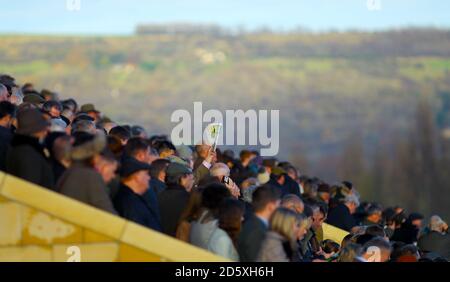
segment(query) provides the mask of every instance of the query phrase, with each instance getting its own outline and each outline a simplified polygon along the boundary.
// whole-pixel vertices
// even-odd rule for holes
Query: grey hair
[[[290,205],[304,205],[303,201],[297,195],[293,194],[286,194],[281,200],[280,206],[286,207]]]
[[[435,231],[442,232],[442,228],[445,224],[445,222],[437,215],[432,215],[430,219],[430,225],[429,223],[430,229],[430,230]]]
[[[210,171],[210,175],[213,176],[229,176],[230,174],[230,170],[228,166],[226,164],[222,163],[216,163],[211,167]]]
[[[344,203],[353,203],[357,206],[361,205],[360,204],[359,197],[357,195],[353,194],[350,194],[346,196],[344,200]]]

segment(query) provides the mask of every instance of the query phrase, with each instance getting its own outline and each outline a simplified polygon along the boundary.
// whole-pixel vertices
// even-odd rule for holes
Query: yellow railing
[[[331,225],[325,223],[322,225],[323,231],[323,240],[329,239],[339,244],[342,242],[343,238],[349,234],[349,232],[343,230]]]
[[[0,261],[138,261],[228,261],[223,258],[201,249],[105,212],[10,175],[0,172]]]
[[[192,261],[228,261],[223,258],[201,249],[95,208],[10,175],[0,172],[0,261],[56,261],[60,262],[69,261],[177,261],[181,262]],[[348,233],[330,225],[325,224],[323,229],[324,233],[324,239],[330,239],[340,243]]]

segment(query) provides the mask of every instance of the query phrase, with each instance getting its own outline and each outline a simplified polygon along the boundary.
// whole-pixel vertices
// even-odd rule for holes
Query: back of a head
[[[341,248],[343,248],[349,244],[350,243],[354,243],[353,240],[354,239],[352,234],[347,234],[342,240],[341,244]]]
[[[107,143],[108,147],[111,151],[117,157],[121,156],[123,151],[123,146],[121,142],[117,137],[111,136],[107,136]]]
[[[55,100],[51,100],[47,101],[43,104],[42,109],[47,112],[50,112],[52,108],[56,108],[60,111],[64,110],[63,109],[62,104],[59,102]]]
[[[304,184],[303,182],[303,188],[305,197],[309,197],[313,198],[316,196],[318,189],[318,183],[312,179],[308,179]]]
[[[298,178],[298,172],[297,168],[288,162],[283,162],[278,164],[278,166],[282,168],[286,171],[288,175],[293,175],[295,176],[294,179]]]
[[[384,222],[389,225],[393,223],[394,222],[394,218],[396,214],[394,208],[390,207],[384,209],[382,213],[383,219]]]
[[[207,209],[213,212],[213,214],[217,215],[217,212],[219,207],[225,199],[230,198],[231,194],[229,190],[222,184],[216,183],[212,183],[205,187],[202,194],[202,206]]]
[[[155,149],[157,150],[160,155],[165,152],[171,151],[176,152],[176,147],[169,141],[164,140],[166,141],[161,141],[156,143],[155,145]]]
[[[136,125],[135,125],[131,127],[131,134],[134,138],[135,137],[147,138],[147,134],[145,130],[142,126]]]
[[[381,237],[375,237],[363,244],[363,252],[366,253],[367,251],[371,251],[369,249],[374,247],[377,248],[382,251],[388,251],[390,254],[391,250],[391,246],[389,242],[385,239]]]
[[[0,104],[0,119],[4,118],[6,116],[14,117],[16,116],[17,108],[16,106],[8,101],[1,101]]]
[[[354,262],[356,258],[356,257],[360,256],[361,252],[361,246],[358,244],[351,242],[349,242],[349,243],[342,247],[339,253],[339,256],[337,260],[339,262]]]
[[[71,111],[75,113],[76,111],[77,113],[78,108],[78,104],[74,99],[70,98],[62,101],[63,106],[68,106],[71,110]]]
[[[179,222],[188,221],[186,222],[191,222],[196,220],[200,217],[202,209],[202,196],[203,190],[202,188],[199,188],[192,190],[190,194],[189,199],[180,217],[180,218]],[[153,163],[152,166],[153,168]]]
[[[398,247],[394,250],[393,251],[391,256],[392,260],[397,261],[402,257],[416,257],[418,253],[418,248],[413,244],[405,244],[405,245]]]
[[[154,161],[153,161],[151,165],[150,172],[151,177],[155,179],[157,178],[161,171],[165,171],[170,163],[170,161],[166,159],[158,159]]]
[[[91,121],[87,120],[78,120],[78,121],[72,124],[72,126],[71,133],[73,134],[77,132],[83,132],[91,134],[95,134],[96,130],[95,123]]]
[[[225,198],[227,199],[223,200],[219,207],[218,217],[219,223],[219,227],[225,231],[229,235],[233,242],[235,242],[238,236],[240,229],[241,229],[242,219],[245,210],[244,205],[241,201],[235,199],[229,198]]]
[[[361,234],[355,235],[355,242],[363,246],[365,244],[375,238],[375,237],[377,237],[370,234],[365,233]]]
[[[263,185],[255,189],[252,195],[252,205],[255,212],[259,212],[264,210],[269,203],[274,202],[280,200],[280,193],[277,189],[270,185]]]
[[[113,127],[109,132],[109,135],[112,136],[114,136],[120,139],[121,140],[126,140],[130,139],[131,135],[130,131],[128,131],[125,127],[121,126],[115,126],[117,127]]]
[[[281,199],[280,206],[293,210],[298,209],[304,206],[304,204],[303,202],[297,195],[293,194],[287,194]]]
[[[375,237],[386,237],[386,234],[384,228],[380,225],[371,225],[366,228],[365,233]]]
[[[149,147],[149,144],[143,139],[139,137],[132,137],[134,138],[130,138],[125,146],[124,151],[125,156],[134,157],[140,152],[143,151],[147,151]]]
[[[337,243],[331,240],[327,239],[322,242],[322,248],[325,253],[329,254],[333,253],[337,253],[339,250],[340,249],[340,245]]]
[[[70,136],[66,135],[62,135],[62,136],[56,138],[53,143],[52,150],[52,154],[55,159],[59,161],[64,160],[70,160],[70,156],[72,147],[73,138]]]

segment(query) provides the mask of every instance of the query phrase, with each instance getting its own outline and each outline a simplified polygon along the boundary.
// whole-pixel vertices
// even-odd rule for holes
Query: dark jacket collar
[[[0,133],[11,134],[12,136],[13,132],[11,128],[7,128],[3,126],[0,125],[0,132],[2,132]]]
[[[119,189],[121,190],[130,197],[134,198],[136,200],[141,201],[147,206],[148,206],[143,196],[136,193],[129,187],[126,185],[122,183],[120,183],[120,187]]]
[[[341,203],[337,206],[345,213],[351,215],[350,209],[343,203]]]
[[[0,138],[5,140],[5,141],[9,143],[11,140],[13,136],[13,131],[9,128],[4,127],[0,125]]]
[[[127,192],[128,193],[136,196],[140,196],[140,195],[135,193],[130,187],[121,182],[120,183],[120,188]]]
[[[168,186],[165,184],[166,183],[162,181],[157,178],[153,178],[153,176],[150,181],[155,184],[163,185],[164,186]]]
[[[46,156],[44,152],[44,147],[39,143],[39,139],[31,136],[23,135],[19,134],[15,134],[12,139],[11,146],[14,147],[26,145],[30,146],[45,157],[46,159]]]
[[[166,189],[169,190],[182,190],[187,192],[185,188],[182,186],[178,184],[174,185],[168,185]]]

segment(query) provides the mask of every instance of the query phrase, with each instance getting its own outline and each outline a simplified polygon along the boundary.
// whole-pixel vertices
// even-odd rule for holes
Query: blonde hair
[[[347,244],[346,245],[346,246],[341,248],[339,255],[337,259],[337,262],[354,262],[357,256],[359,256],[361,253],[361,246],[355,243],[351,242]]]
[[[288,241],[289,241],[293,249],[296,245],[296,241],[297,237],[295,231],[293,227],[296,224],[302,224],[307,221],[305,216],[301,217],[293,211],[286,208],[280,207],[272,214],[270,221],[270,230],[276,232],[284,237]]]

